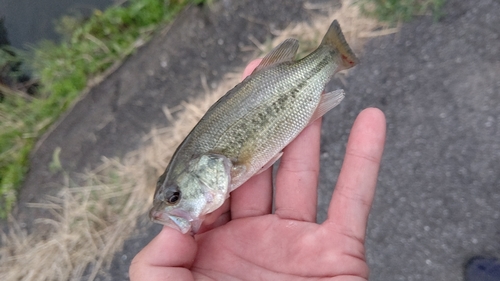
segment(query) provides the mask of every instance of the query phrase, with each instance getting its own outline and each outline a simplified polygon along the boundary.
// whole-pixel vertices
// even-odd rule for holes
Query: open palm
[[[266,171],[254,177],[232,193],[230,199],[211,218],[212,224],[205,226],[201,233],[194,236],[186,235],[167,227],[135,257],[130,270],[131,280],[292,280],[297,279],[368,280],[368,270],[364,253],[364,241],[366,224],[374,193],[385,136],[385,118],[378,109],[365,109],[358,117],[351,131],[344,161],[328,212],[328,219],[321,224],[315,224],[317,183],[319,167],[319,139],[321,122],[317,121],[303,131],[284,151],[276,179],[275,210],[271,215],[272,195],[271,170]]]
[[[174,229],[166,227],[133,259],[130,269],[131,281],[191,280],[368,280],[368,267],[365,260],[364,240],[367,221],[373,198],[385,139],[385,117],[379,109],[370,108],[361,112],[353,125],[347,146],[345,158],[332,198],[328,212],[328,219],[320,225],[315,222],[316,216],[321,120],[317,120],[309,126],[291,143],[285,148],[276,177],[276,189],[274,195],[274,212],[272,212],[273,196],[271,168],[255,176],[233,192],[224,205],[208,217],[197,236],[185,235]]]

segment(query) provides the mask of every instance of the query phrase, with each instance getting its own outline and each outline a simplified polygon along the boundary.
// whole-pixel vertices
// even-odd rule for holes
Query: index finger
[[[252,216],[258,216],[271,213],[272,204],[272,167],[267,170],[254,176],[237,189],[231,193],[231,219],[235,219]],[[243,73],[243,79],[251,74],[263,59],[255,59],[248,64]]]

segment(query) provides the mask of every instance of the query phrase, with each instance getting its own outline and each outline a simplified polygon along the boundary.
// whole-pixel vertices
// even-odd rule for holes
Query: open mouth
[[[163,211],[158,211],[153,208],[150,212],[150,217],[153,222],[162,224],[164,225],[178,230],[184,234],[188,232],[191,228],[191,220],[186,218],[185,212],[182,212],[182,214],[169,214]]]
[[[151,210],[150,213],[150,217],[153,222],[162,224],[178,230],[180,231],[180,229],[174,221],[168,215],[166,216],[164,212],[153,210]]]

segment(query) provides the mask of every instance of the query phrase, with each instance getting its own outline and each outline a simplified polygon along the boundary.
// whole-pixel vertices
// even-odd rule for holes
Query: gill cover
[[[154,221],[180,230],[181,232],[186,233],[190,230],[194,233],[198,230],[205,215],[214,211],[221,206],[229,195],[229,190],[231,179],[230,173],[232,165],[230,160],[222,155],[214,154],[204,154],[191,160],[184,171],[182,172],[171,182],[163,183],[164,176],[160,177],[159,185],[154,198],[153,207],[150,212],[150,218]],[[172,202],[172,196],[178,196],[178,200]]]

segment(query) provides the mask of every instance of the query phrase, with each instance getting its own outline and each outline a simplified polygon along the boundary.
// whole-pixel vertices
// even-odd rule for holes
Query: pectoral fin
[[[309,122],[309,124],[313,122],[322,116],[331,109],[338,105],[343,99],[345,95],[344,91],[341,89],[338,90],[322,94],[321,97],[319,104],[312,116]]]
[[[253,74],[263,69],[276,64],[284,62],[293,60],[297,52],[299,45],[298,40],[289,38],[285,40],[279,45],[272,50],[265,56],[261,62],[253,72]]]

